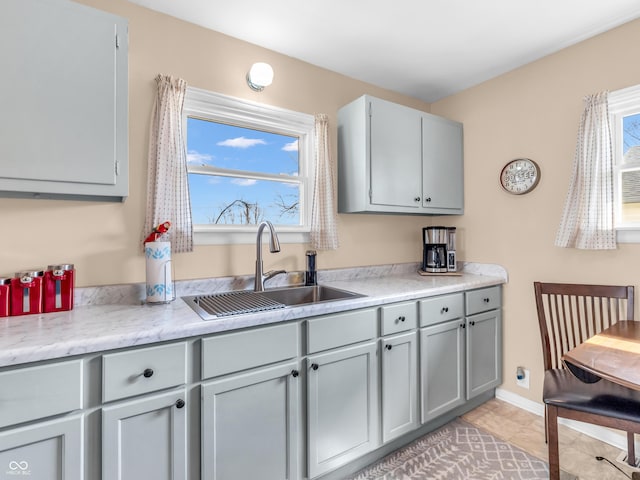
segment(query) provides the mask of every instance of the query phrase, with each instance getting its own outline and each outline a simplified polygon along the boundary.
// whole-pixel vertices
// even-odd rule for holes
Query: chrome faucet
[[[262,249],[262,234],[265,227],[269,227],[270,236],[269,247],[271,253],[275,253],[280,252],[280,246],[278,238],[273,225],[268,221],[264,221],[259,224],[256,241],[256,261],[255,276],[254,291],[259,292],[264,291],[264,283],[269,279],[281,273],[286,273],[285,270],[270,271],[265,274],[263,272]]]

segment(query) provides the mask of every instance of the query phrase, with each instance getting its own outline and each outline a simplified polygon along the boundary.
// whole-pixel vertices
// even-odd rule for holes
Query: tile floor
[[[493,399],[464,415],[463,419],[505,440],[542,459],[547,459],[547,446],[544,440],[544,418],[497,399]],[[560,456],[561,468],[578,476],[580,480],[622,480],[629,478],[605,461],[597,461],[594,456],[604,456],[622,468],[630,477],[633,470],[618,463],[616,459],[620,453],[620,450],[608,444],[601,442],[560,424],[559,430]]]

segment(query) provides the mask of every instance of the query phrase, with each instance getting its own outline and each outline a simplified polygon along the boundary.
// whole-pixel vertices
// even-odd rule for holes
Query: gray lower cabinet
[[[467,332],[467,358],[466,362],[467,374],[466,394],[469,399],[498,386],[502,383],[502,328],[501,307],[502,291],[500,286],[494,286],[465,292],[465,305]]]
[[[421,329],[420,334],[421,399],[421,422],[425,423],[449,411],[465,402],[465,320],[461,318]]]
[[[502,343],[501,310],[497,309],[467,317],[467,359],[466,363],[467,373],[467,398],[471,399],[481,393],[498,386],[502,383]]]
[[[308,356],[306,367],[307,377],[308,456],[308,477],[313,478],[347,463],[355,459],[379,446],[379,423],[377,372],[377,343],[374,341]]]
[[[381,342],[381,381],[382,403],[381,407],[382,415],[382,439],[385,443],[415,429],[419,426],[418,415],[417,392],[418,377],[417,372],[417,332],[411,332],[383,338]]]
[[[301,377],[297,360],[284,364],[255,370],[202,383],[202,480],[294,480],[299,478],[299,459],[300,387]]]
[[[501,287],[496,286],[421,299],[171,342],[25,366],[3,368],[0,372],[0,480],[25,476],[40,480],[82,480],[89,477],[104,480],[308,480],[324,475],[408,433],[501,383],[502,362]]]
[[[185,388],[157,395],[149,395],[133,400],[125,401],[102,409],[102,480],[135,480],[145,478],[157,480],[183,480],[187,478],[187,441]]]
[[[5,480],[19,478],[24,478],[48,480],[81,480],[85,477],[83,473],[84,459],[84,424],[82,415],[75,415],[37,423],[0,432],[0,479]]]

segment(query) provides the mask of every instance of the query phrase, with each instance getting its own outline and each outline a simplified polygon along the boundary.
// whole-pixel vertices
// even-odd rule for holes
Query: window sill
[[[257,232],[255,231],[250,232],[234,231],[217,232],[203,231],[194,231],[193,240],[195,245],[228,245],[255,244]],[[276,229],[280,243],[289,244],[293,244],[297,243],[302,244],[310,242],[310,233],[297,231],[296,232],[288,231],[280,231]],[[268,237],[268,232],[264,233],[263,237]]]
[[[640,243],[640,229],[617,229],[617,243]]]

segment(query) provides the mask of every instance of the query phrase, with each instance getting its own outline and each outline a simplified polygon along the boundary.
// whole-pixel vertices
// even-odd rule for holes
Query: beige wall
[[[640,21],[636,21],[430,106],[432,111],[465,123],[465,215],[461,217],[435,217],[339,215],[340,250],[319,253],[319,268],[420,261],[420,228],[436,222],[460,227],[460,260],[503,264],[511,277],[504,290],[504,388],[539,402],[541,392],[541,356],[532,287],[533,280],[546,280],[637,284],[640,248],[624,244],[615,252],[595,252],[558,249],[552,245],[567,189],[583,95],[606,89],[612,90],[640,83],[640,63],[631,61],[634,45],[640,44]],[[130,105],[130,195],[124,204],[59,201],[0,199],[4,227],[0,246],[1,274],[62,261],[76,263],[78,286],[144,282],[144,264],[140,244],[146,194],[147,130],[154,92],[154,78],[159,72],[184,78],[190,85],[307,113],[328,113],[332,122],[332,150],[336,156],[335,119],[337,108],[366,93],[429,111],[428,104],[366,84],[136,6],[122,0],[82,0],[87,4],[127,17],[130,31],[129,83]],[[255,248],[248,246],[198,246],[193,253],[175,255],[175,278],[182,279],[252,273]],[[533,158],[542,168],[542,180],[535,192],[519,197],[507,195],[499,186],[498,175],[506,161],[522,156]],[[268,61],[275,69],[275,83],[261,94],[250,91],[243,78],[254,61]],[[284,245],[282,254],[264,259],[267,268],[302,269],[305,245]],[[532,389],[527,391],[515,386],[515,368],[521,364],[532,372]]]
[[[509,272],[509,282],[504,289],[504,388],[539,402],[541,397],[542,358],[532,285],[535,280],[591,283],[619,283],[639,286],[640,246],[621,243],[616,251],[582,251],[554,247],[554,241],[570,178],[583,96],[603,90],[615,90],[640,83],[640,64],[631,60],[636,45],[640,44],[640,21],[635,21],[432,105],[432,112],[463,122],[465,139],[465,216],[446,220],[461,229],[465,240],[465,257],[476,261],[502,264]],[[500,188],[498,177],[505,162],[518,157],[530,157],[539,164],[542,172],[540,184],[533,192],[522,196],[509,195]],[[519,364],[531,370],[531,390],[527,391],[515,385],[515,371]]]
[[[154,77],[160,73],[183,78],[192,86],[310,114],[325,113],[330,116],[332,150],[336,156],[335,118],[338,108],[365,93],[428,111],[429,104],[375,87],[258,47],[131,4],[123,0],[82,0],[80,2],[129,18],[129,130],[130,196],[123,204],[62,201],[0,199],[0,209],[4,225],[0,248],[0,276],[23,269],[57,263],[75,263],[77,270],[77,286],[84,286],[139,282],[144,282],[144,260],[140,243],[145,211],[148,126],[155,90]],[[421,229],[430,219],[423,217],[397,216],[341,215],[339,219],[340,249],[332,252],[319,252],[318,268],[419,261]],[[194,252],[173,256],[176,280],[252,273],[255,263],[255,245],[238,246],[197,246]],[[265,268],[303,269],[306,246],[285,244],[280,254],[265,257]],[[274,84],[261,93],[250,91],[245,80],[246,72],[255,61],[267,61],[275,68]]]

